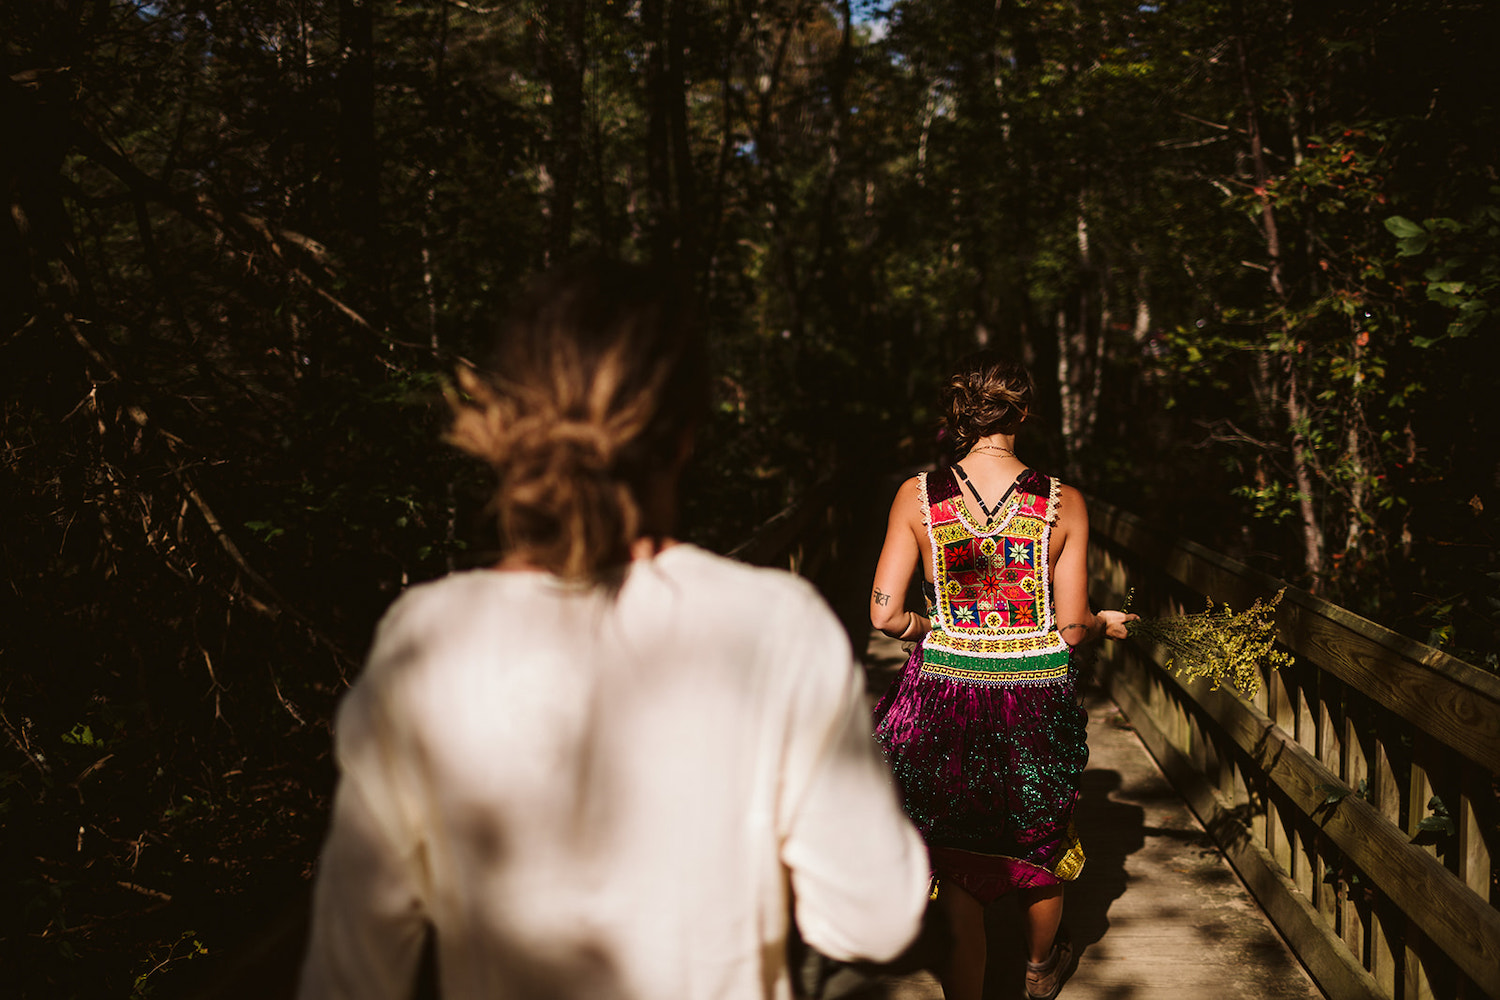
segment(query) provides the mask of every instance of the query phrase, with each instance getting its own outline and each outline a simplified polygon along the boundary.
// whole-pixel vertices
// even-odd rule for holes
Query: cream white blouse
[[[341,777],[317,877],[310,949],[299,990],[301,999],[408,997],[426,925],[434,926],[444,998],[789,998],[785,943],[792,906],[805,940],[833,958],[889,959],[914,937],[926,899],[927,857],[871,741],[861,682],[841,626],[811,586],[787,573],[747,567],[684,544],[632,565],[617,593],[570,587],[543,573],[473,571],[414,587],[394,604],[379,626],[369,662],[339,708],[335,742]]]

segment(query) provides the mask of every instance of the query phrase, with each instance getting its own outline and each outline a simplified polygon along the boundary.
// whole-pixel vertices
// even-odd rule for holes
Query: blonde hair
[[[971,355],[962,360],[944,388],[943,406],[949,430],[959,450],[967,449],[981,438],[994,433],[1013,434],[1031,416],[1036,388],[1031,375],[1025,367],[993,351],[985,350]]]
[[[692,316],[685,287],[670,273],[617,262],[591,261],[562,268],[540,279],[510,314],[485,372],[460,367],[457,379],[466,399],[450,392],[454,418],[447,440],[490,465],[499,480],[492,502],[506,552],[570,581],[593,582],[628,560],[630,543],[644,534],[666,532],[668,525],[649,524],[643,503],[649,490],[678,462],[688,434],[706,405],[707,385],[701,337]]]

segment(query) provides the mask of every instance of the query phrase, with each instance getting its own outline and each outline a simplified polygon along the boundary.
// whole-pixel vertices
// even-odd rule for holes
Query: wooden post
[[[1358,794],[1361,781],[1367,782],[1366,796],[1371,795],[1368,788],[1369,766],[1360,730],[1368,724],[1368,704],[1354,692],[1349,692],[1345,700],[1345,709],[1342,720],[1344,749],[1341,760],[1340,774],[1343,781]],[[1341,924],[1342,938],[1356,959],[1367,969],[1372,969],[1372,951],[1366,944],[1367,931],[1366,908],[1356,904],[1359,889],[1344,885],[1341,907]]]
[[[1399,966],[1398,956],[1402,954],[1403,926],[1399,916],[1392,907],[1381,905],[1372,909],[1371,950],[1367,964],[1381,989],[1388,995],[1394,996]],[[1370,788],[1372,804],[1393,824],[1399,824],[1401,811],[1401,793],[1385,740],[1386,736],[1382,713],[1371,711],[1368,717],[1371,731],[1375,734],[1369,763],[1371,770]]]
[[[1495,830],[1491,806],[1494,801],[1494,794],[1487,786],[1486,773],[1474,765],[1464,761],[1462,765],[1462,790],[1455,815],[1458,835],[1459,875],[1461,881],[1482,898],[1490,898],[1493,860],[1490,846],[1484,835],[1486,829]],[[1486,815],[1490,821],[1484,822]]]
[[[1317,688],[1316,755],[1320,762],[1347,784],[1342,750],[1343,686],[1334,678],[1319,674]],[[1338,854],[1330,846],[1317,854],[1314,888],[1316,908],[1331,931],[1338,933],[1341,915],[1337,877]],[[1330,867],[1330,856],[1334,863]],[[1356,958],[1361,958],[1356,950]]]
[[[1406,789],[1406,832],[1410,838],[1418,834],[1420,821],[1429,814],[1428,804],[1433,795],[1433,787],[1426,767],[1430,756],[1430,743],[1423,734],[1417,734],[1414,743],[1409,777]],[[1433,993],[1429,973],[1425,966],[1423,954],[1424,936],[1412,921],[1408,919],[1404,943],[1404,987],[1403,1000],[1431,1000]],[[1428,844],[1423,848],[1436,857],[1436,845]]]
[[[1288,876],[1295,878],[1294,861],[1294,851],[1287,819],[1281,816],[1280,809],[1275,797],[1267,795],[1267,809],[1266,846],[1271,855]],[[1269,686],[1270,718],[1277,727],[1290,736],[1295,730],[1295,713],[1285,680],[1278,671],[1271,675]]]
[[[1318,751],[1316,715],[1319,701],[1317,672],[1312,665],[1298,663],[1294,694],[1294,705],[1296,713],[1295,736],[1299,744],[1316,756]]]
[[[1406,792],[1407,803],[1406,814],[1406,831],[1409,837],[1416,837],[1419,832],[1419,824],[1431,811],[1428,804],[1435,793],[1428,772],[1427,765],[1429,757],[1427,740],[1418,734],[1415,741],[1414,750]],[[1424,849],[1436,857],[1436,845],[1426,844]]]
[[[1377,892],[1373,893],[1376,903],[1370,908],[1369,917],[1371,929],[1367,966],[1375,979],[1380,990],[1387,996],[1396,997],[1397,982],[1400,976],[1401,943],[1403,930],[1401,913]]]
[[[1311,664],[1298,663],[1289,689],[1296,742],[1316,757],[1319,748],[1316,735],[1317,673]],[[1293,879],[1299,890],[1311,905],[1317,906],[1320,872],[1316,846],[1315,828],[1298,814],[1292,814],[1291,819],[1291,844],[1293,856]]]
[[[1422,932],[1409,920],[1405,938],[1405,948],[1403,1000],[1435,1000],[1433,989],[1422,955],[1424,940]]]

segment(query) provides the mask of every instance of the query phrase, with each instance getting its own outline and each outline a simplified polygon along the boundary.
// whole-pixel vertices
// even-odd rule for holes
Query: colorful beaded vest
[[[922,475],[918,485],[932,551],[934,588],[931,630],[923,641],[922,674],[973,685],[1048,684],[1063,681],[1068,675],[1069,648],[1056,628],[1051,599],[1049,545],[1051,528],[1056,523],[1060,486],[1057,480],[1029,469],[1022,472],[994,514],[986,522],[972,517],[952,469]]]

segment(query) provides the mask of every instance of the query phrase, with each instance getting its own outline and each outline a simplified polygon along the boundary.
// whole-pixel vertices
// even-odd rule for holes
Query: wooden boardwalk
[[[1183,801],[1164,777],[1118,708],[1106,697],[1094,691],[1088,696],[1090,758],[1076,821],[1088,858],[1084,874],[1068,889],[1065,922],[1081,955],[1077,969],[1061,993],[1063,1000],[1262,1000],[1315,1000],[1322,996]],[[1003,899],[991,907],[987,923],[991,945],[985,997],[1013,1000],[1024,996],[1024,959],[1015,907]],[[930,973],[876,979],[844,969],[827,981],[824,997],[941,1000],[941,989]],[[881,690],[905,659],[899,644],[876,635],[869,649],[872,689]]]

